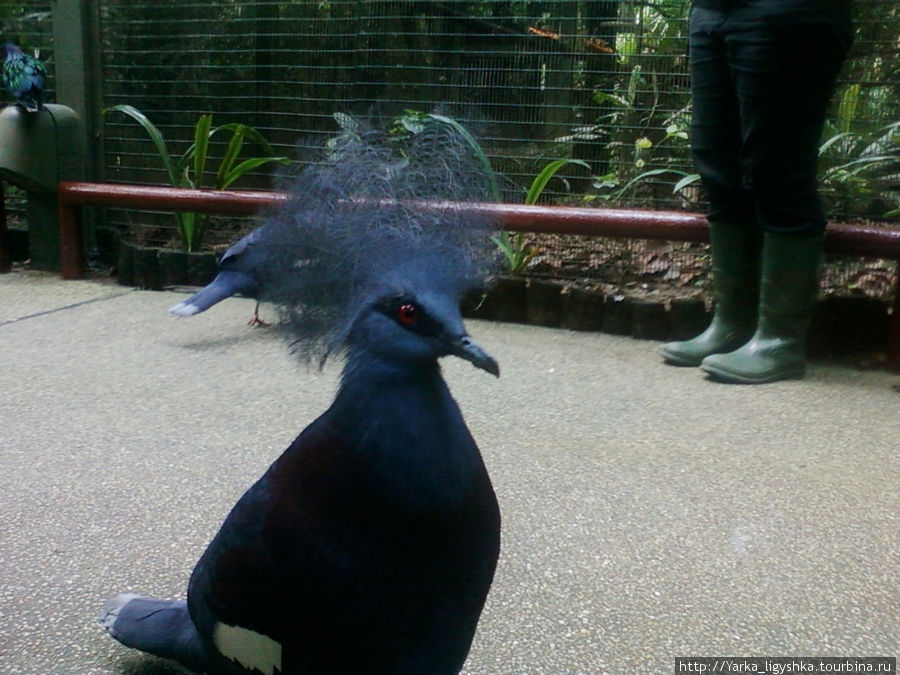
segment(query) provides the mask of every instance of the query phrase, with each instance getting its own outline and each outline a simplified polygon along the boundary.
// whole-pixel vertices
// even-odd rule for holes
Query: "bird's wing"
[[[13,56],[7,58],[3,70],[4,85],[13,96],[18,98],[27,93],[36,90],[38,94],[43,91],[46,86],[47,72],[43,63],[33,57],[23,54],[17,57]]]
[[[27,54],[24,57],[24,77],[31,82],[31,86],[36,86],[41,90],[46,86],[47,72],[45,64],[39,60]]]
[[[219,261],[219,272],[211,283],[187,299],[170,308],[169,312],[176,316],[192,316],[233,295],[240,294],[251,297],[257,297],[259,289],[259,279],[257,266],[265,264],[264,253],[258,252],[254,255],[253,244],[259,240],[263,228],[257,228],[228,248]]]
[[[12,54],[7,57],[3,67],[3,85],[13,97],[18,97],[25,88],[25,79],[30,70],[26,65],[23,58],[14,54]]]
[[[313,641],[331,608],[341,604],[336,596],[346,581],[343,561],[334,557],[333,525],[329,502],[338,492],[334,477],[346,477],[340,438],[321,417],[302,433],[272,467],[237,503],[193,571],[188,594],[191,615],[199,630],[224,655],[250,667],[240,656],[248,643],[269,662],[252,664],[264,673],[281,654],[284,643],[297,635],[308,635]],[[286,607],[293,607],[291,615],[286,615]]]
[[[263,228],[261,227],[252,231],[227,249],[223,255],[219,262],[220,267],[226,267],[240,264],[240,260],[261,237]]]

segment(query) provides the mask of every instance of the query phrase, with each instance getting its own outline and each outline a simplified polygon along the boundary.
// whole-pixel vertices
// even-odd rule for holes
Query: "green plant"
[[[861,98],[860,84],[850,84],[841,97],[836,119],[826,125],[826,138],[819,148],[820,185],[822,193],[835,215],[874,215],[888,218],[900,215],[900,147],[900,121],[868,131],[853,131]]]
[[[495,199],[499,201],[501,194],[490,161],[480,144],[462,124],[450,117],[429,113],[408,110],[394,121],[396,133],[420,133],[428,122],[437,122],[449,125],[462,136],[471,147],[491,178],[491,190]],[[506,261],[508,270],[512,274],[520,273],[537,253],[536,249],[528,243],[523,232],[511,233],[504,230],[492,238]],[[536,204],[551,179],[565,166],[571,164],[582,166],[590,170],[590,166],[586,161],[575,159],[558,159],[550,162],[536,175],[526,193],[524,204],[529,205]]]
[[[274,156],[271,146],[257,130],[244,124],[233,123],[212,127],[212,114],[201,115],[196,125],[193,142],[178,158],[170,154],[162,133],[142,112],[129,105],[117,105],[106,109],[103,113],[120,112],[130,117],[143,127],[158,151],[170,183],[174,187],[202,189],[207,170],[211,138],[223,132],[230,132],[231,136],[217,170],[212,188],[218,190],[225,190],[246,174],[268,163],[288,164],[290,160],[286,157]],[[190,251],[199,250],[207,220],[206,214],[187,212],[175,213],[176,220],[185,250]],[[257,142],[265,150],[266,156],[249,158],[237,162],[247,139]]]
[[[509,272],[513,274],[520,273],[533,258],[537,254],[537,250],[527,242],[524,232],[511,233],[505,230],[492,237],[506,260]],[[534,178],[526,194],[524,204],[529,205],[536,204],[547,185],[557,172],[565,166],[571,164],[582,166],[590,170],[590,166],[586,161],[575,159],[560,159],[548,163]]]
[[[669,119],[664,135],[660,141],[655,143],[648,135],[641,136],[633,141],[633,158],[630,162],[622,163],[614,170],[596,179],[594,186],[599,191],[595,198],[615,203],[624,199],[629,192],[653,178],[668,175],[678,177],[671,190],[672,194],[677,194],[700,180],[699,174],[674,168],[670,165],[681,159],[674,155],[687,147],[688,135],[683,119],[679,123]],[[648,163],[669,165],[662,168],[649,169],[641,171]],[[652,157],[653,153],[657,153],[661,150],[665,151],[662,157]],[[677,152],[672,152],[673,147]]]
[[[499,187],[489,159],[477,139],[458,121],[448,116],[411,110],[405,110],[403,114],[394,119],[387,127],[400,141],[412,135],[422,133],[428,124],[437,123],[451,126],[466,142],[472,149],[476,157],[486,170],[491,182],[490,188],[494,199],[499,200],[501,196]],[[502,231],[492,238],[504,257],[509,273],[519,274],[538,252],[525,240],[525,233]],[[586,161],[575,159],[561,159],[549,162],[535,177],[526,193],[524,201],[526,205],[536,204],[550,181],[564,166],[571,164],[582,166],[590,170],[590,166]],[[358,122],[351,116],[340,113],[333,115],[343,133],[353,134],[358,132]]]
[[[831,202],[833,211],[839,214],[866,214],[889,218],[900,215],[900,192],[897,187],[900,182],[900,122],[896,122],[876,131],[873,135],[843,134],[829,138],[820,148],[820,158],[825,166],[820,179],[822,191]],[[833,147],[839,144],[853,149],[848,153],[831,152]]]

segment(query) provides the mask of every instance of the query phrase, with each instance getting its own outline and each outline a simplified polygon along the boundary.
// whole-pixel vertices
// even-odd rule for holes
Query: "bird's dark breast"
[[[457,673],[466,656],[491,582],[499,549],[499,512],[494,493],[473,442],[461,467],[434,447],[432,473],[452,472],[444,483],[420,476],[423,467],[398,466],[399,479],[390,470],[390,462],[403,460],[378,453],[379,429],[349,436],[328,421],[327,414],[306,430],[235,507],[207,554],[198,566],[207,564],[209,604],[218,620],[266,634],[284,645],[284,672]],[[404,477],[417,483],[404,489]],[[448,495],[448,482],[458,494]]]

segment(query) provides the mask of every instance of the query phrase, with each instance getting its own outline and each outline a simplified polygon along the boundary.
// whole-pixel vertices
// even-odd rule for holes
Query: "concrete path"
[[[489,467],[504,515],[502,559],[465,672],[471,675],[672,673],[676,655],[897,655],[900,638],[900,497],[900,376],[814,363],[806,380],[748,388],[710,383],[696,370],[662,366],[655,342],[514,325],[470,322],[470,332],[502,365],[499,381],[458,360],[446,359],[445,372]],[[18,272],[0,276],[0,674],[161,674],[181,671],[115,644],[95,621],[105,598],[126,589],[166,597],[183,596],[189,571],[232,504],[307,423],[327,407],[334,392],[338,367],[308,373],[269,330],[247,328],[252,302],[234,298],[195,318],[174,320],[164,310],[185,296],[132,290],[98,282],[62,282],[54,275]]]

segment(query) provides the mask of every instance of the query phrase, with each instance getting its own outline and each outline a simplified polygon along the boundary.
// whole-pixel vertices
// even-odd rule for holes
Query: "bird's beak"
[[[499,366],[496,360],[489,355],[466,334],[460,337],[451,339],[449,343],[450,347],[450,353],[466,360],[470,362],[478,368],[499,377]]]

